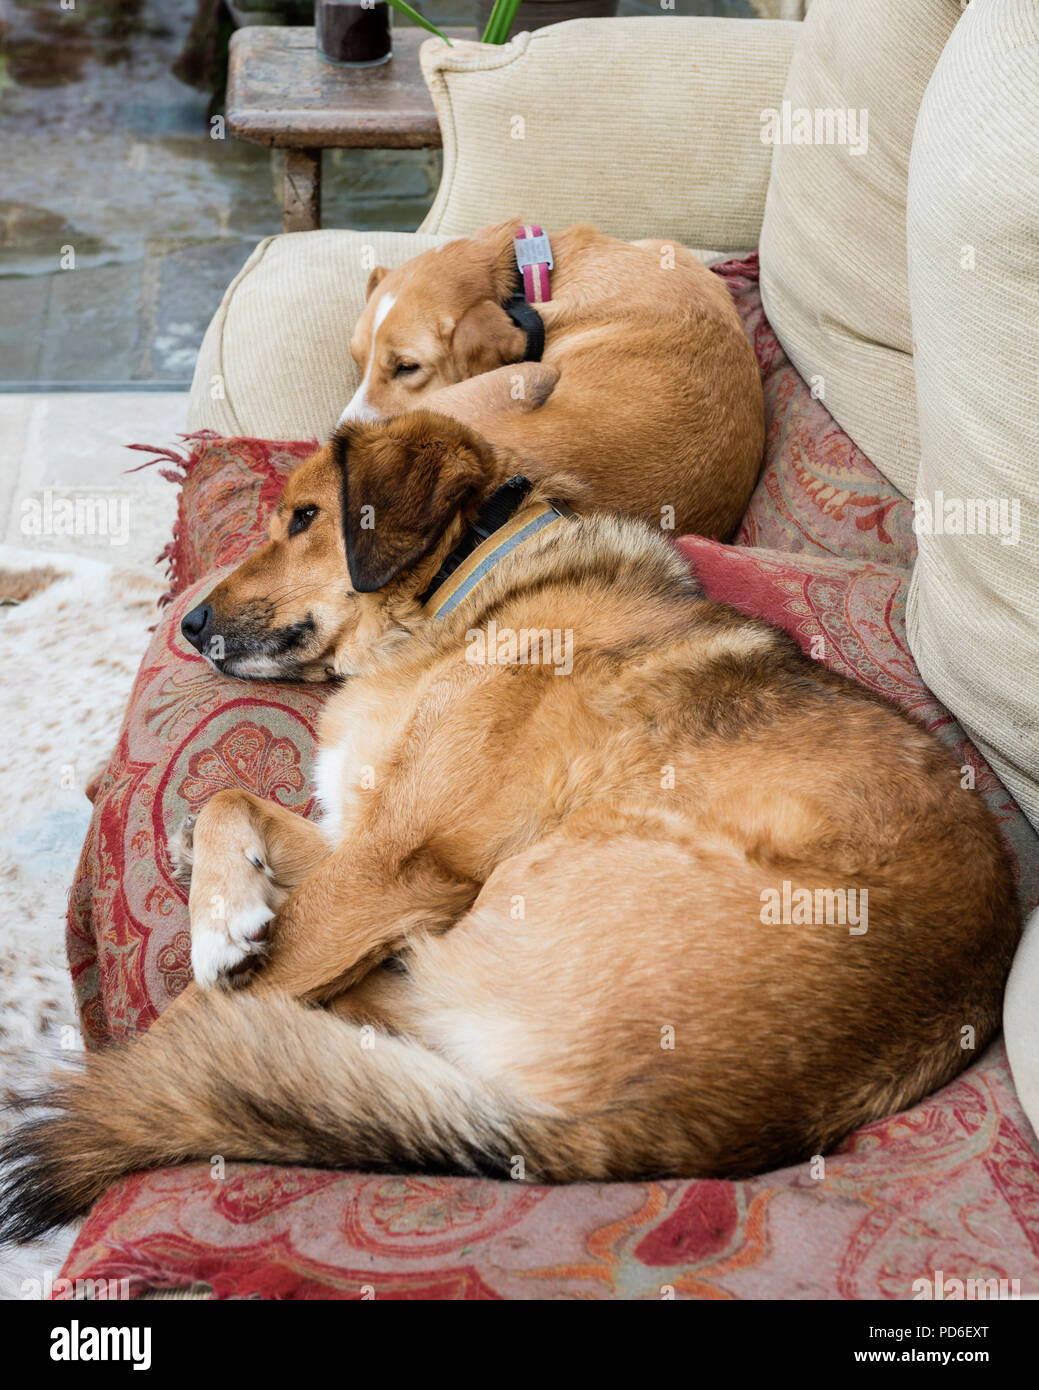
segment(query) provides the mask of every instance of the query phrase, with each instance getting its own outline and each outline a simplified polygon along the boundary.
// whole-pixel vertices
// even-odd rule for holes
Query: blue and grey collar
[[[574,514],[565,504],[549,501],[524,505],[533,483],[525,477],[517,475],[498,488],[487,500],[459,544],[447,559],[420,600],[428,617],[444,618],[456,608],[498,564],[502,559],[541,531]]]

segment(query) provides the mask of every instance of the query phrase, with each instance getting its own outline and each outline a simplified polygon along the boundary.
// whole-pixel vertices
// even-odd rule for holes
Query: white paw
[[[257,849],[247,849],[233,872],[213,876],[196,862],[189,897],[189,909],[191,921],[191,960],[194,977],[200,988],[233,987],[243,984],[264,959],[267,948],[268,927],[283,896],[273,882],[271,872]]]
[[[192,929],[191,962],[196,983],[203,989],[237,983],[257,964],[264,954],[265,928],[275,915],[271,907],[257,906],[249,911],[238,915],[224,926],[200,926]]]

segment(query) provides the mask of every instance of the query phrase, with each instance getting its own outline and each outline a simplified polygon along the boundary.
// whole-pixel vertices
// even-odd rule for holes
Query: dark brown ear
[[[376,289],[388,272],[387,268],[382,266],[376,266],[371,272],[368,279],[366,289],[366,299],[370,298],[374,290]]]
[[[339,428],[332,442],[333,456],[341,469],[343,523],[346,553],[351,582],[357,592],[375,592],[430,553],[464,504],[481,493],[491,471],[491,447],[480,436],[459,423],[431,412],[415,411],[378,424],[350,423]]]
[[[479,302],[467,311],[455,326],[451,339],[451,351],[462,380],[521,360],[526,346],[526,335],[509,317],[500,305],[489,299]]]

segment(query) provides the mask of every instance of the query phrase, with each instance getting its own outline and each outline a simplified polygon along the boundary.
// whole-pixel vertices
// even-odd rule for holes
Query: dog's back
[[[395,769],[428,819],[423,835],[459,874],[484,878],[489,842],[500,849],[472,909],[446,934],[410,942],[406,973],[369,977],[354,1003],[430,1047],[526,1111],[560,1116],[554,1152],[539,1146],[540,1171],[556,1178],[743,1174],[822,1153],[854,1128],[916,1102],[965,1067],[998,1029],[1002,990],[1021,925],[1012,874],[995,822],[947,752],[915,720],[805,656],[777,630],[693,597],[678,562],[639,529],[603,517],[559,536],[485,592],[483,611],[470,609],[397,673],[396,696],[422,678],[429,688],[406,726],[425,728],[414,765]],[[498,633],[573,628],[573,669],[562,678],[549,666],[466,667],[466,634],[485,630],[493,618]],[[366,700],[364,679],[329,715],[328,736],[356,723],[354,702]]]

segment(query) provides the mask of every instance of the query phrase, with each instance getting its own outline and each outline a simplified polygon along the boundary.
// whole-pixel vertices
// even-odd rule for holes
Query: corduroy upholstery
[[[528,213],[549,229],[587,220],[606,233],[627,239],[659,235],[722,251],[748,251],[758,244],[772,152],[761,140],[761,110],[779,103],[800,24],[663,16],[600,20],[576,20],[517,36],[503,48],[470,43],[448,47],[436,39],[422,45],[422,65],[439,117],[444,143],[443,181],[422,230],[460,236],[490,222]]]
[[[230,285],[204,337],[195,371],[189,406],[189,429],[212,429],[222,435],[279,438],[327,438],[360,379],[349,351],[350,336],[363,303],[368,276],[375,265],[396,266],[447,238],[429,235],[382,232],[351,233],[329,230],[267,238],[260,243]]]
[[[811,113],[814,133],[818,112],[865,112],[867,153],[856,155],[852,143],[783,143],[776,146],[760,248],[764,307],[787,353],[802,376],[822,392],[828,409],[878,469],[906,495],[912,495],[920,459],[907,282],[905,208],[908,162],[917,113],[928,79],[961,11],[959,0],[820,0],[815,0],[802,26],[784,95],[793,123],[799,110]]]
[[[911,650],[928,685],[957,715],[1034,824],[1039,826],[1039,195],[1039,139],[1035,119],[1039,74],[1039,9],[1033,0],[974,0],[941,56],[922,106],[914,142],[909,182],[910,293],[916,348],[922,452],[918,489],[918,559],[908,601],[907,628]],[[1039,1117],[1039,919],[1035,917],[1015,960],[1005,1005],[1006,1043],[1021,1101],[1035,1124]],[[979,534],[976,508],[974,534],[949,532],[948,523],[973,500],[1002,522],[1005,535]]]
[[[918,489],[919,558],[911,600],[909,633],[915,657],[932,690],[953,706],[1034,823],[1039,825],[1039,138],[1035,121],[1039,88],[1039,8],[1033,0],[995,0],[971,6],[935,71],[917,128],[909,193],[911,284],[923,452]],[[1000,514],[1004,535],[979,534],[979,509],[975,509],[975,534],[956,534],[956,509],[970,500],[989,503],[990,520]],[[964,526],[970,530],[970,511],[964,504]]]

